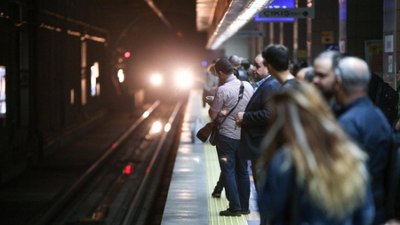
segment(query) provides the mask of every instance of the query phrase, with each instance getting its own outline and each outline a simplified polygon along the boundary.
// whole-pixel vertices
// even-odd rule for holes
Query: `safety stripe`
[[[225,193],[225,189],[222,193],[221,198],[212,198],[211,195],[215,185],[218,180],[220,172],[219,164],[218,163],[218,159],[216,151],[215,146],[211,146],[210,144],[205,144],[204,146],[206,166],[207,184],[208,203],[209,221],[209,225],[247,225],[246,216],[243,215],[239,217],[231,217],[219,216],[219,212],[227,209],[229,204],[226,198]]]

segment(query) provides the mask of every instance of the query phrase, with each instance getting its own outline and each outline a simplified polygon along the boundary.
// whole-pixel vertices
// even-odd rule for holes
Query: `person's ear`
[[[334,85],[334,90],[337,91],[341,90],[343,85],[343,81],[342,81],[341,77],[337,76],[335,76]]]

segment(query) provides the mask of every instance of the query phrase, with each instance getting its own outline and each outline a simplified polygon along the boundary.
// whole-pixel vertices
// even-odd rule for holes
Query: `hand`
[[[220,111],[220,115],[225,116],[227,115],[229,111],[225,108]]]
[[[210,105],[211,105],[214,99],[214,96],[206,96],[205,98],[205,102],[209,104]]]
[[[243,118],[244,112],[238,112],[236,116],[235,117],[235,121],[237,126],[240,127],[241,127],[241,125]]]

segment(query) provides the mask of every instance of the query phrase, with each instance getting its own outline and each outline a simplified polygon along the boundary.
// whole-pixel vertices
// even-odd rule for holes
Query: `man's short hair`
[[[233,67],[237,67],[241,66],[241,62],[242,60],[239,56],[235,55],[231,55],[228,59],[230,63],[231,63]]]
[[[356,90],[362,89],[367,92],[368,86],[371,76],[369,68],[365,61],[357,57],[347,56],[338,61],[337,65],[335,69],[335,76],[341,78],[344,90],[346,93],[350,93]]]
[[[262,55],[264,59],[264,65],[269,64],[275,69],[278,71],[284,71],[289,69],[289,54],[288,50],[285,46],[276,44],[271,44],[267,46],[266,46],[262,52]]]
[[[331,50],[327,50],[322,52],[314,59],[314,62],[319,59],[323,59],[327,58],[327,59],[331,60],[331,67],[333,71],[336,67],[339,61],[342,57],[341,53],[338,51]]]
[[[233,67],[227,58],[220,58],[215,64],[215,69],[218,73],[218,71],[222,72],[227,75],[232,74],[234,69]]]
[[[241,65],[242,66],[244,70],[248,70],[250,68],[251,64],[249,60],[245,58],[243,60],[242,58]]]

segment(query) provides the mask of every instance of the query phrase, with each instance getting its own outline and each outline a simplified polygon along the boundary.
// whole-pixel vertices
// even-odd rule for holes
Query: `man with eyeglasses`
[[[269,123],[271,111],[269,104],[269,100],[273,94],[279,90],[281,86],[278,80],[269,74],[268,68],[263,64],[264,60],[261,54],[258,54],[254,60],[255,71],[254,72],[255,83],[253,87],[255,91],[248,104],[243,112],[238,112],[235,118],[237,126],[241,127],[241,135],[239,153],[242,157],[248,160],[251,160],[252,166],[251,165],[254,182],[257,188],[257,177],[255,171],[255,164],[261,153],[260,145],[267,132],[267,128]]]

